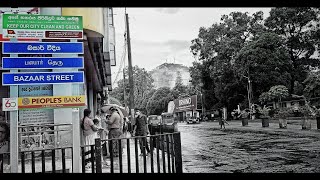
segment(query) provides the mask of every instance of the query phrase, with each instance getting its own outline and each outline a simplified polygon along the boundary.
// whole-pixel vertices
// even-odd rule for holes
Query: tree
[[[155,91],[150,99],[147,104],[147,112],[150,114],[159,115],[164,112],[167,112],[168,103],[173,100],[174,100],[174,98],[170,89],[171,88],[165,87],[161,87]]]
[[[194,82],[201,80],[203,80],[204,88],[206,90],[213,89],[214,98],[211,99],[218,101],[213,104],[220,107],[224,106],[230,108],[236,108],[237,104],[245,100],[246,95],[245,83],[241,82],[236,76],[234,62],[235,64],[235,58],[246,42],[256,38],[264,31],[263,22],[263,12],[258,12],[250,16],[246,13],[237,12],[233,12],[228,15],[223,15],[221,19],[222,23],[216,23],[208,28],[200,27],[198,38],[192,40],[191,51],[202,63],[202,65],[194,63],[194,69],[200,69],[202,78],[195,79]],[[192,77],[197,77],[198,74],[194,73]],[[206,71],[209,76],[203,75]]]
[[[134,100],[135,108],[144,109],[146,108],[146,103],[143,103],[146,98],[147,100],[148,94],[150,98],[149,92],[153,90],[154,86],[153,85],[153,80],[151,75],[143,68],[137,67],[139,66],[134,66],[133,69],[134,92]],[[125,80],[125,84],[123,79],[122,79],[117,82],[118,87],[114,88],[112,92],[111,90],[110,96],[111,96],[117,99],[121,102],[127,104],[128,104],[129,100],[130,88],[128,79]],[[126,67],[125,72],[126,77],[128,77],[128,67],[127,69]],[[123,93],[125,89],[126,98],[124,101],[123,97]]]
[[[298,85],[303,82],[307,75],[309,70],[310,66],[318,66],[320,62],[316,59],[311,57],[314,53],[319,42],[319,36],[316,35],[319,33],[319,8],[303,7],[298,7],[292,8],[284,7],[282,8],[272,8],[270,12],[270,16],[266,19],[265,24],[270,30],[280,35],[285,38],[285,44],[289,54],[292,65],[290,85],[290,94],[297,93],[294,92],[295,84]]]
[[[317,72],[311,72],[303,83],[305,84],[305,86],[304,93],[305,97],[310,98],[316,98],[320,97],[320,73],[319,71]],[[317,104],[320,104],[319,99],[316,99]]]
[[[253,96],[257,98],[260,94],[266,91],[271,87],[280,84],[290,86],[291,75],[290,74],[291,70],[291,66],[290,59],[284,46],[284,43],[281,37],[274,33],[264,32],[258,37],[254,40],[249,42],[241,49],[237,55],[235,62],[235,70],[239,78],[245,82],[247,82],[247,78],[244,78],[245,76],[250,78],[251,82],[252,82]]]
[[[283,85],[275,85],[277,86],[272,86],[269,91],[261,94],[259,98],[261,102],[264,102],[272,100],[278,100],[276,101],[281,102],[281,99],[285,98],[289,96],[289,92],[287,87]]]

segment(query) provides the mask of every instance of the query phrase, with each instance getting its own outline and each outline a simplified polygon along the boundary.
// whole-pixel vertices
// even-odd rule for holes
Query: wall
[[[97,32],[101,34],[104,34],[104,30],[103,13],[103,8],[62,8],[62,15],[65,16],[83,16],[83,28],[92,30]]]

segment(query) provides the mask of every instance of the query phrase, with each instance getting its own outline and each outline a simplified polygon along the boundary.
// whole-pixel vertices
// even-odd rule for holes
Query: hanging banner
[[[2,84],[3,86],[16,85],[29,85],[50,84],[58,84],[79,83],[84,83],[84,73],[83,71],[80,71],[76,72],[31,72],[11,73],[2,73]]]
[[[59,39],[63,38],[70,39],[83,39],[83,27],[82,16],[67,16],[45,15],[36,15],[14,14],[4,14],[2,23],[3,27],[3,36],[6,38],[28,38],[51,39]]]
[[[19,97],[18,100],[18,106],[19,110],[37,108],[71,108],[85,106],[85,98],[84,94],[79,96],[54,96],[26,97]]]
[[[83,69],[84,67],[84,61],[83,57],[66,58],[62,57],[6,57],[2,58],[2,69],[55,69],[68,68],[72,68]]]
[[[83,42],[58,42],[60,43],[54,42],[3,42],[3,48],[2,50],[3,54],[82,54],[84,53]]]

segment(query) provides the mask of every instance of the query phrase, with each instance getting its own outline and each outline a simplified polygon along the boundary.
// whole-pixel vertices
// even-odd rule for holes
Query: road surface
[[[179,123],[178,126],[181,133],[182,149],[182,153],[184,172],[197,173],[231,173],[235,172],[242,173],[281,173],[288,172],[307,173],[320,172],[320,130],[316,130],[315,121],[311,130],[302,130],[300,123],[292,123],[288,122],[288,129],[279,129],[279,125],[275,122],[270,124],[270,127],[263,128],[260,121],[253,122],[249,122],[249,126],[243,127],[240,121],[232,121],[226,126],[226,130],[221,130],[217,122],[202,122],[199,124],[193,124]]]

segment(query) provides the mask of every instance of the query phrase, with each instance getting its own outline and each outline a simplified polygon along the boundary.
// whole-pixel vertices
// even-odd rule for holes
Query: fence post
[[[100,138],[96,138],[95,141],[95,152],[96,168],[96,173],[102,173],[102,164],[101,159],[102,155],[101,152],[102,154],[101,147],[101,140]]]
[[[180,132],[178,132],[173,134],[174,142],[175,159],[176,174],[177,173],[183,173],[182,161],[181,144],[181,139]]]

